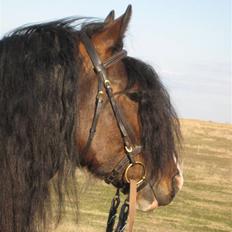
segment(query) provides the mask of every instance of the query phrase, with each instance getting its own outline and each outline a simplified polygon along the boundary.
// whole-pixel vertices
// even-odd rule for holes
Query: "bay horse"
[[[120,18],[114,19],[114,10],[102,21],[90,20],[90,18],[68,18],[47,23],[21,27],[2,38],[0,42],[0,232],[30,232],[47,230],[51,203],[49,182],[53,182],[58,204],[59,211],[61,213],[65,190],[76,196],[75,171],[77,167],[85,167],[98,178],[103,179],[127,193],[128,189],[128,184],[125,178],[139,179],[144,170],[146,182],[138,192],[137,197],[137,208],[144,211],[148,211],[160,206],[169,204],[182,186],[183,178],[180,166],[179,147],[181,140],[181,133],[177,115],[170,101],[169,95],[153,68],[140,60],[127,56],[123,48],[123,41],[132,13],[131,5]],[[130,169],[125,177],[125,170],[130,164]]]

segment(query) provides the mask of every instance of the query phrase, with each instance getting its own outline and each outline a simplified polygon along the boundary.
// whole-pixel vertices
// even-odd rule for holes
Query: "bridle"
[[[91,61],[93,65],[93,68],[98,77],[98,88],[96,98],[94,114],[87,142],[82,153],[86,153],[90,147],[92,141],[94,137],[99,117],[103,104],[104,88],[116,120],[118,128],[122,137],[125,155],[113,169],[110,174],[105,177],[105,182],[114,185],[117,189],[117,191],[114,198],[113,198],[106,229],[107,232],[113,231],[114,224],[116,213],[120,200],[119,190],[125,193],[128,191],[128,187],[130,184],[130,194],[122,206],[117,227],[114,231],[124,231],[129,211],[129,231],[132,231],[135,211],[136,192],[140,190],[147,185],[145,167],[142,162],[135,161],[134,156],[142,152],[142,146],[134,144],[133,140],[128,132],[128,125],[122,116],[122,113],[115,99],[111,84],[107,76],[106,69],[115,64],[127,56],[127,52],[124,49],[118,52],[103,62],[102,62],[89,37],[85,32],[81,32],[80,36]],[[134,180],[129,178],[128,174],[130,169],[136,165],[142,167],[142,174],[139,181]]]

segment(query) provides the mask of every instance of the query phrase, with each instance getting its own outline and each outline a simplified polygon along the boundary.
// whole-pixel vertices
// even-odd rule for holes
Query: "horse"
[[[50,185],[52,181],[57,197],[58,212],[62,211],[65,192],[72,194],[72,199],[78,199],[75,172],[76,168],[85,168],[99,179],[105,180],[124,192],[128,193],[128,179],[140,180],[142,175],[142,185],[137,194],[136,203],[137,210],[148,211],[169,204],[183,185],[183,179],[180,154],[181,132],[178,118],[167,91],[156,72],[151,66],[140,60],[126,55],[123,49],[123,40],[127,30],[132,13],[132,9],[129,5],[124,14],[115,19],[113,10],[103,21],[90,18],[72,17],[50,22],[20,27],[3,37],[0,42],[0,190],[0,231],[9,232],[25,232],[46,231],[49,227],[49,220],[51,213],[51,190]],[[58,213],[59,219],[62,213]]]

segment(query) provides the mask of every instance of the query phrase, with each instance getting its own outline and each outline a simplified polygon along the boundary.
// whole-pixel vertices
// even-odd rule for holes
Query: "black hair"
[[[127,90],[131,89],[136,83],[140,88],[135,92],[130,93],[129,96],[133,100],[137,101],[139,105],[139,114],[142,130],[141,139],[144,150],[146,164],[152,173],[156,173],[160,170],[163,173],[168,170],[168,165],[175,160],[174,159],[178,160],[179,147],[181,139],[180,124],[176,113],[171,103],[169,95],[155,70],[149,65],[137,59],[130,57],[126,57],[123,61],[127,72],[128,78]]]
[[[54,22],[30,26],[18,29],[2,39],[0,43],[0,166],[1,173],[0,184],[0,230],[20,232],[34,231],[45,229],[48,207],[50,200],[48,181],[56,174],[54,184],[58,198],[60,213],[63,200],[63,193],[68,182],[68,176],[74,177],[74,171],[76,167],[78,154],[75,148],[75,131],[76,127],[78,83],[82,62],[77,53],[78,35],[70,24],[74,20],[62,20]],[[68,187],[75,186],[75,180]]]

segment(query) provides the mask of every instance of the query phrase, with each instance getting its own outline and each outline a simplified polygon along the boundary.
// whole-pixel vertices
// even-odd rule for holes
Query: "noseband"
[[[103,102],[104,88],[116,120],[118,128],[122,137],[125,155],[114,168],[105,178],[105,182],[113,185],[117,188],[117,192],[113,200],[108,221],[107,232],[112,231],[114,223],[116,212],[112,213],[111,211],[116,211],[119,204],[118,202],[119,194],[119,189],[124,193],[128,192],[129,185],[130,183],[130,187],[133,180],[129,179],[128,173],[131,168],[137,165],[141,167],[143,171],[140,181],[135,182],[135,192],[140,190],[146,185],[145,176],[145,167],[143,163],[135,161],[134,156],[142,152],[142,146],[140,145],[133,144],[133,140],[128,132],[128,125],[122,116],[122,113],[115,99],[111,84],[107,76],[106,69],[118,62],[122,59],[127,56],[127,52],[124,50],[122,50],[106,60],[107,61],[102,62],[94,47],[91,40],[85,32],[81,32],[81,39],[90,58],[93,65],[94,72],[98,75],[98,88],[93,119],[87,142],[84,148],[83,152],[85,153],[89,150],[90,146],[95,134],[98,121],[101,110],[102,110]],[[119,221],[116,231],[123,231],[125,227],[126,222],[128,213],[129,205],[128,198],[121,209],[121,212],[119,217]],[[132,192],[131,187],[130,188],[130,192]],[[123,225],[119,225],[120,223]]]

